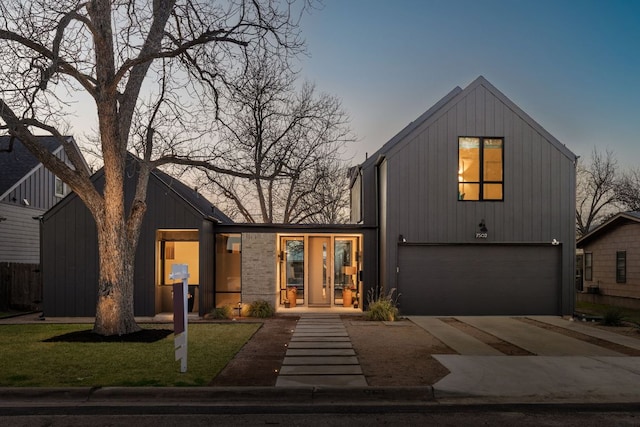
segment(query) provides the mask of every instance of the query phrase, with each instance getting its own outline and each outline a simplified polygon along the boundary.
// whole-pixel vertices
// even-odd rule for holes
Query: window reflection
[[[241,257],[242,247],[240,234],[216,234],[216,271],[215,275],[216,301],[216,307],[220,307],[230,304],[234,306],[241,300]]]
[[[459,137],[458,200],[472,201],[483,200],[503,200],[503,138],[497,138]]]

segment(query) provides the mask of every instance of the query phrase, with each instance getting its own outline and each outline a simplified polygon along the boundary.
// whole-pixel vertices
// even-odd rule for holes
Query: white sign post
[[[173,264],[171,272],[169,276],[170,280],[182,280],[182,283],[173,284],[174,329],[174,337],[175,361],[181,360],[180,372],[183,373],[187,371],[187,348],[188,316],[188,280],[189,276],[188,269],[188,265],[184,264]]]

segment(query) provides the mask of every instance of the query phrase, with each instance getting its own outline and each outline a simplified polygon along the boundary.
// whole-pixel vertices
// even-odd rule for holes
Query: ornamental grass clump
[[[250,317],[263,318],[269,318],[274,316],[275,312],[274,308],[268,301],[262,300],[258,300],[251,303],[248,308],[248,314]]]
[[[233,308],[229,305],[225,305],[221,307],[216,307],[212,309],[209,313],[205,315],[205,319],[226,320],[233,318]]]
[[[621,326],[625,319],[625,315],[622,309],[615,307],[609,309],[604,313],[603,317],[602,324],[608,326]]]
[[[394,297],[396,290],[394,287],[388,294],[385,294],[383,289],[379,289],[378,293],[374,289],[370,289],[367,296],[368,302],[368,309],[364,313],[366,320],[377,321],[395,321],[398,317],[397,299],[399,294]]]

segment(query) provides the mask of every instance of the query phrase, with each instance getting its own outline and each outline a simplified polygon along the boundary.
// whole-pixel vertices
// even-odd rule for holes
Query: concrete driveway
[[[448,397],[491,398],[544,401],[548,400],[610,402],[640,401],[640,357],[630,357],[618,352],[508,317],[485,316],[479,317],[456,317],[457,320],[526,350],[535,355],[529,356],[508,356],[436,317],[410,316],[409,319],[456,351],[459,355],[432,355],[452,373],[433,385],[436,398],[444,400]],[[558,317],[548,316],[528,316],[532,320],[575,331],[633,349],[640,350],[640,338],[630,337],[602,330]]]

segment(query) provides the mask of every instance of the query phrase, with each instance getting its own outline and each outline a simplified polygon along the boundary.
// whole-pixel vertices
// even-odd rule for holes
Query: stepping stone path
[[[299,320],[290,342],[280,371],[276,383],[276,387],[294,387],[315,386],[338,387],[362,387],[368,385],[364,376],[344,325],[338,314],[304,314]]]

